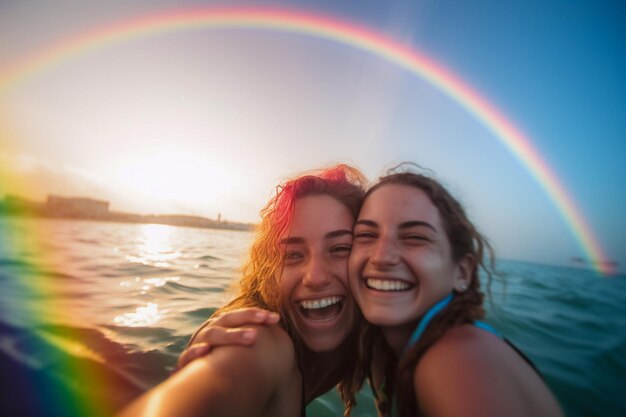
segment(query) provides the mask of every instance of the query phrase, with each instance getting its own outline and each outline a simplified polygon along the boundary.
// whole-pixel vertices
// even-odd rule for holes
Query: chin
[[[346,339],[332,338],[315,338],[315,340],[305,340],[304,342],[306,346],[310,351],[318,353],[330,352],[334,350],[339,348]]]
[[[329,329],[323,332],[300,333],[303,342],[310,351],[318,353],[330,352],[339,348],[347,341],[351,333],[353,323],[351,320],[350,324],[347,323],[339,328]]]
[[[397,315],[397,311],[388,311],[387,309],[373,308],[368,309],[364,309],[363,314],[366,320],[370,323],[374,325],[381,326],[396,326],[405,324],[411,321],[411,318],[409,318]]]

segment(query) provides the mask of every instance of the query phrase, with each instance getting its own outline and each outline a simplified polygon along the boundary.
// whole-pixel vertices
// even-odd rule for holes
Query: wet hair
[[[417,344],[408,349],[399,360],[388,363],[383,391],[385,400],[379,403],[383,415],[390,415],[391,398],[396,395],[397,408],[400,416],[415,416],[419,406],[419,400],[416,396],[414,386],[414,374],[417,363],[425,352],[449,329],[454,326],[470,323],[484,316],[483,300],[484,295],[480,288],[479,273],[481,269],[486,273],[488,286],[495,272],[494,261],[494,252],[488,241],[477,229],[469,219],[459,201],[450,194],[442,184],[428,174],[414,171],[416,165],[406,163],[392,169],[387,175],[382,177],[366,194],[364,202],[379,188],[389,185],[402,185],[416,188],[424,192],[438,210],[448,239],[450,243],[452,260],[456,263],[469,254],[473,259],[469,288],[461,292],[456,291],[452,302],[439,314],[431,322]],[[369,325],[361,334],[359,363],[354,377],[361,380],[368,377],[372,356],[372,346],[377,345],[390,352],[383,339],[379,329]]]
[[[290,229],[294,215],[294,208],[297,200],[310,196],[323,195],[332,197],[345,206],[355,220],[362,204],[367,182],[365,177],[357,168],[342,164],[333,167],[305,173],[287,180],[275,188],[275,194],[261,211],[261,222],[256,226],[255,235],[247,259],[243,265],[240,278],[231,290],[235,295],[233,300],[218,310],[217,314],[245,307],[260,307],[281,314],[281,322],[293,340],[298,361],[304,360],[305,348],[288,315],[283,313],[281,306],[281,298],[279,283],[283,265],[283,255],[279,242],[280,238]],[[339,390],[348,410],[352,407],[356,391],[352,385],[346,385],[343,380],[339,385]],[[356,354],[345,360],[348,371],[343,374],[349,374],[356,364]],[[355,334],[350,340],[356,340],[356,325],[354,330]],[[359,314],[356,322],[361,322]],[[352,346],[352,351],[356,351],[356,346]]]

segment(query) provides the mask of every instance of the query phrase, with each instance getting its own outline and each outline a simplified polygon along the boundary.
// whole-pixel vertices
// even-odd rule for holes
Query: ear
[[[455,278],[453,288],[458,292],[463,292],[467,290],[471,282],[472,277],[472,273],[475,267],[475,256],[469,253],[465,255],[457,262]]]

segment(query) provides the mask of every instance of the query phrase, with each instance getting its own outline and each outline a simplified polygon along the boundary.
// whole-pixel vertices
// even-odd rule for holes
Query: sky
[[[607,259],[618,262],[623,273],[626,262],[626,167],[626,5],[618,1],[376,1],[372,0],[208,1],[117,1],[98,2],[3,0],[0,6],[0,197],[9,194],[41,200],[48,194],[91,197],[110,201],[112,210],[146,213],[189,214],[252,223],[280,180],[308,169],[346,161],[359,167],[373,180],[401,161],[411,161],[429,169],[456,195],[502,258],[574,266],[571,257],[588,257],[579,235],[524,160],[512,153],[499,136],[442,89],[384,57],[332,39],[290,31],[239,27],[202,27],[123,38],[55,61],[3,85],[8,71],[48,48],[123,21],[176,11],[225,6],[269,8],[323,16],[371,30],[432,60],[478,94],[528,138],[580,214]]]

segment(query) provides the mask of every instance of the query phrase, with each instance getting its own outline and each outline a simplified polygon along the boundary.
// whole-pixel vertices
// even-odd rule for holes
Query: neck
[[[393,327],[383,327],[383,333],[387,342],[392,348],[398,357],[402,354],[408,343],[413,344],[417,342],[422,334],[426,329],[432,319],[443,310],[446,308],[453,298],[453,294],[451,293],[446,296],[437,302],[426,311],[421,318],[413,322]]]
[[[417,324],[417,321],[398,326],[382,326],[382,333],[387,343],[392,349],[398,358],[401,356],[409,339]]]
[[[349,344],[346,340],[341,346],[331,351],[325,352],[313,352],[305,349],[300,362],[300,368],[305,386],[306,400],[307,404],[315,398],[326,392],[335,386],[345,376],[347,359],[350,352]]]

